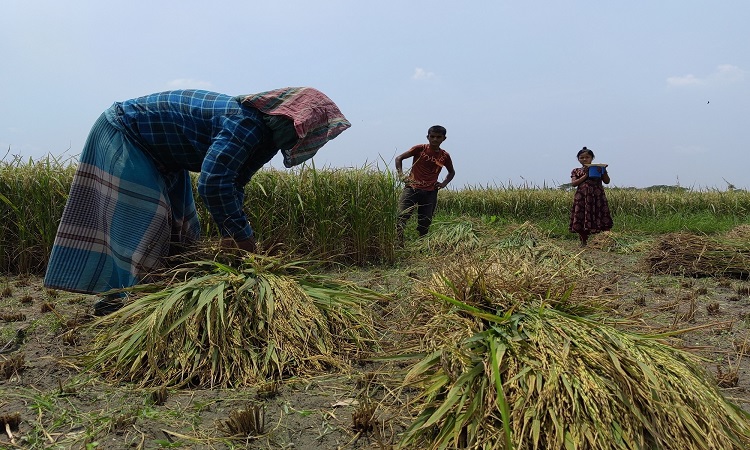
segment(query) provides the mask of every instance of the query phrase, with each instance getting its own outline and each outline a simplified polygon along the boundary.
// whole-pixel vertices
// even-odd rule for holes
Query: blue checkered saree
[[[189,173],[185,171],[161,173],[149,157],[119,129],[107,120],[105,112],[94,124],[84,147],[52,249],[44,282],[46,287],[91,294],[129,287],[144,281],[149,273],[160,267],[162,258],[168,255],[170,242],[186,243],[198,239],[200,230]]]

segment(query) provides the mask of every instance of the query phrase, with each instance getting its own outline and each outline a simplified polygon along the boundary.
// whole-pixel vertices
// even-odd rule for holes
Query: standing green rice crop
[[[0,271],[16,273],[42,273],[46,267],[47,260],[67,196],[75,167],[67,161],[61,161],[50,157],[37,161],[29,160],[24,162],[19,156],[8,160],[4,159],[0,160],[0,224]]]
[[[395,223],[398,212],[399,183],[394,174],[371,164],[358,168],[335,169],[306,166],[291,171],[261,170],[246,187],[245,209],[265,248],[280,243],[314,257],[355,264],[394,263]],[[0,240],[0,271],[43,273],[75,169],[74,163],[49,157],[40,161],[26,160],[7,156],[0,161]],[[732,191],[671,189],[654,190],[609,188],[607,194],[615,221],[615,230],[654,234],[678,231],[718,233],[747,222],[750,205],[750,193],[739,190]],[[543,229],[566,237],[572,192],[561,189],[509,185],[497,187],[465,187],[459,190],[447,189],[441,196],[436,215],[438,221],[461,217],[486,218],[501,224],[530,222]],[[205,236],[216,236],[215,228],[196,195]]]
[[[364,167],[356,169],[318,169],[306,166],[298,170],[287,172],[269,170],[258,173],[247,187],[246,207],[250,220],[266,247],[279,243],[319,259],[333,260],[361,265],[376,262],[390,262],[394,261],[395,223],[398,212],[398,200],[397,180],[389,172],[381,172],[372,167]]]
[[[750,209],[750,192],[738,190],[730,191],[674,189],[668,190],[652,190],[628,188],[607,188],[607,198],[615,223],[615,230],[628,230],[649,233],[658,233],[681,230],[720,232],[745,222]],[[456,191],[446,191],[441,198],[440,213],[451,216],[465,214],[475,216],[495,217],[516,222],[532,221],[560,234],[567,233],[567,229],[573,193],[567,190],[544,187],[539,188],[526,186],[518,187],[509,185],[500,187],[469,187]]]

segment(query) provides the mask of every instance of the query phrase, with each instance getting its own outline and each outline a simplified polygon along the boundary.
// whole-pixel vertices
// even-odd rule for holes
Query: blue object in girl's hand
[[[601,166],[589,166],[588,170],[588,174],[589,178],[594,178],[596,179],[601,178],[604,172],[605,168]]]

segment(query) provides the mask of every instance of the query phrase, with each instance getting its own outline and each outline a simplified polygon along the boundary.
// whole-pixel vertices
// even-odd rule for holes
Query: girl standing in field
[[[571,214],[569,230],[579,234],[581,246],[585,246],[590,235],[598,232],[611,230],[613,223],[602,183],[609,184],[610,178],[606,170],[606,166],[591,166],[594,156],[594,152],[584,146],[577,154],[577,158],[582,166],[571,170],[571,185],[576,188]]]

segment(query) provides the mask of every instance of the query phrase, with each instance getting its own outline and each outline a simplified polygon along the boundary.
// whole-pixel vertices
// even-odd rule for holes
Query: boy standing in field
[[[454,169],[450,155],[439,146],[446,140],[446,127],[436,125],[429,128],[427,138],[429,144],[418,144],[395,158],[395,166],[399,177],[405,181],[405,186],[399,200],[399,208],[400,212],[397,223],[397,230],[399,241],[403,239],[403,230],[416,205],[417,213],[417,230],[421,236],[426,235],[431,223],[437,203],[437,194],[439,189],[445,188],[455,175]],[[408,158],[413,158],[409,175],[405,179],[402,170],[402,161]],[[438,177],[443,167],[447,168],[448,174],[442,182],[438,182]]]

